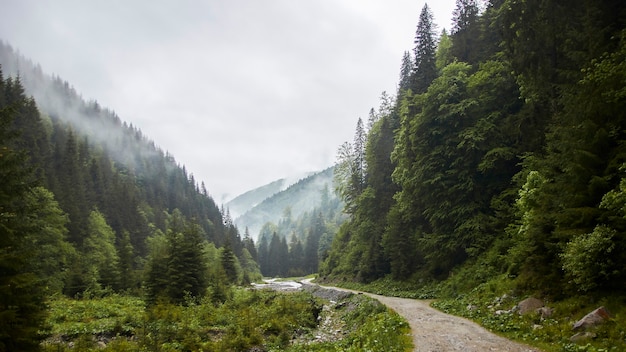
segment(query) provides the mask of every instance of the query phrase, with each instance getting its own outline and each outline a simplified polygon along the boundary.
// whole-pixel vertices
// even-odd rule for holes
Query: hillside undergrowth
[[[408,324],[398,315],[374,300],[360,295],[353,295],[338,302],[332,302],[318,298],[306,292],[279,292],[268,290],[233,289],[224,303],[216,302],[207,297],[199,301],[190,300],[184,304],[178,305],[160,302],[148,307],[141,298],[119,295],[97,298],[72,299],[62,296],[53,297],[48,302],[49,312],[45,332],[48,337],[42,344],[43,351],[266,351],[407,351],[411,349]],[[320,327],[324,321],[331,321],[328,326],[341,326],[340,330],[333,330],[334,337],[330,339],[320,339]]]

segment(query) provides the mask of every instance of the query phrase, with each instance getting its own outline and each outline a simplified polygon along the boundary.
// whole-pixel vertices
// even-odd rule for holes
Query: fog
[[[139,128],[160,147],[175,156],[199,182],[204,181],[210,193],[219,202],[277,179],[324,169],[334,163],[336,150],[343,141],[351,140],[358,117],[366,118],[370,108],[378,106],[381,92],[395,93],[403,51],[412,50],[415,30],[423,1],[396,0],[384,1],[335,0],[309,1],[277,0],[196,1],[156,2],[150,1],[4,0],[0,20],[0,38],[40,65],[43,71],[67,81],[88,101],[97,100],[101,106],[113,110],[122,120]],[[430,2],[439,30],[450,25],[455,0]]]

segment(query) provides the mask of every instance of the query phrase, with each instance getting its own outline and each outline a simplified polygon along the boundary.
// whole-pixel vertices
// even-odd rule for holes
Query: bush
[[[615,264],[611,259],[611,253],[615,248],[615,244],[613,238],[616,232],[608,227],[600,225],[596,227],[592,233],[581,235],[576,237],[567,244],[564,251],[561,255],[563,269],[571,280],[581,292],[586,292],[596,288],[599,283],[606,282],[613,276],[617,274],[615,268]]]

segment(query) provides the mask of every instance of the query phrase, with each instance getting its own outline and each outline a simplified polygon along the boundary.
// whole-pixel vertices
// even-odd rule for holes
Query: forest
[[[89,298],[120,294],[142,296],[148,302],[182,303],[195,298],[209,297],[216,302],[226,300],[229,286],[244,284],[262,278],[254,256],[256,246],[250,237],[242,238],[238,230],[210,197],[203,183],[199,184],[173,157],[158,148],[137,129],[124,123],[111,111],[101,108],[97,102],[85,102],[66,82],[46,76],[26,60],[22,65],[21,75],[5,78],[0,71],[0,148],[1,198],[0,207],[2,234],[0,264],[2,276],[0,351],[30,350],[39,346],[40,332],[46,313],[44,302],[50,297],[60,295]],[[42,99],[26,96],[24,86],[35,86]],[[2,44],[2,55],[19,60],[18,55],[7,45]],[[47,113],[39,111],[39,100]]]
[[[394,95],[382,94],[379,108],[372,109],[367,120],[358,119],[354,139],[339,146],[334,173],[337,201],[322,200],[323,205],[293,220],[287,207],[279,224],[266,223],[256,244],[246,229],[242,236],[225,209],[219,209],[205,186],[140,131],[94,101],[86,103],[66,81],[44,75],[39,67],[19,57],[8,44],[0,44],[2,62],[21,61],[20,74],[0,76],[0,351],[39,349],[55,307],[110,299],[125,303],[123,313],[142,308],[141,318],[124,317],[110,328],[120,334],[144,327],[143,347],[169,346],[167,350],[193,349],[197,322],[185,321],[191,306],[207,312],[195,318],[205,321],[227,306],[250,314],[251,307],[312,318],[318,303],[309,297],[294,296],[293,305],[270,293],[254,294],[232,288],[269,276],[301,275],[318,272],[322,283],[405,286],[413,296],[467,298],[472,293],[508,288],[519,295],[532,295],[572,305],[593,304],[611,298],[624,313],[626,242],[626,8],[621,0],[457,0],[451,31],[438,31],[428,4],[419,13],[413,51],[406,51],[401,61],[398,88]],[[239,339],[250,326],[226,325],[217,334],[234,332],[231,350],[250,348],[262,342]],[[285,347],[290,327],[276,322],[258,337],[271,337],[273,346]],[[179,321],[180,330],[168,332],[168,319]],[[161,331],[161,335],[150,334],[145,325]]]
[[[484,9],[478,1],[458,0],[451,32],[437,33],[428,4],[422,9],[417,27],[413,52],[404,53],[396,98],[383,95],[380,108],[373,110],[366,126],[359,118],[354,139],[339,147],[336,177],[350,220],[342,226],[321,269],[320,276],[369,282],[388,276],[398,280],[424,282],[445,280],[464,264],[475,264],[486,277],[507,273],[524,289],[535,290],[557,298],[571,293],[620,292],[625,288],[625,240],[625,98],[626,10],[621,1],[490,1]],[[474,277],[477,284],[486,278]]]

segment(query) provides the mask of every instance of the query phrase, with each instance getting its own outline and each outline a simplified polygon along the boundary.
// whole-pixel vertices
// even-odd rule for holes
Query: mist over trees
[[[520,287],[556,295],[562,292],[589,293],[624,289],[625,234],[623,204],[625,119],[624,110],[626,11],[621,1],[490,1],[483,7],[475,1],[457,0],[451,32],[436,36],[429,8],[425,5],[419,17],[412,56],[407,50],[401,62],[398,90],[391,109],[380,109],[376,120],[367,131],[364,152],[348,142],[339,148],[336,179],[350,219],[341,227],[319,272],[330,280],[347,279],[369,282],[384,277],[421,282],[446,279],[461,266],[475,266],[487,275],[510,274]],[[365,155],[364,171],[358,167],[361,156]],[[363,134],[357,126],[355,141]]]
[[[317,191],[319,201],[316,206],[298,216],[294,216],[290,207],[284,208],[282,216],[278,223],[266,222],[259,234],[258,241],[257,256],[262,274],[269,277],[302,276],[318,272],[319,264],[327,255],[333,238],[340,224],[345,221],[346,217],[342,210],[344,205],[337,197],[331,196],[332,189],[326,184]],[[310,187],[304,179],[289,188],[293,190],[302,187]],[[333,171],[330,169],[323,172]]]
[[[42,321],[45,314],[44,299],[52,295],[64,294],[73,297],[89,297],[120,293],[141,295],[149,302],[165,301],[173,303],[183,303],[206,296],[217,301],[225,300],[225,287],[260,279],[260,270],[249,251],[255,245],[249,237],[244,239],[228,217],[220,211],[203,184],[198,184],[193,177],[168,154],[159,149],[136,128],[123,123],[113,112],[102,108],[95,102],[85,102],[66,82],[46,76],[37,68],[2,42],[0,49],[1,63],[19,63],[19,75],[6,77],[0,68],[0,171],[2,178],[0,189],[0,225],[2,232],[0,247],[0,297],[0,350],[33,350],[38,348]],[[39,95],[44,103],[39,109],[39,101],[28,94]]]

